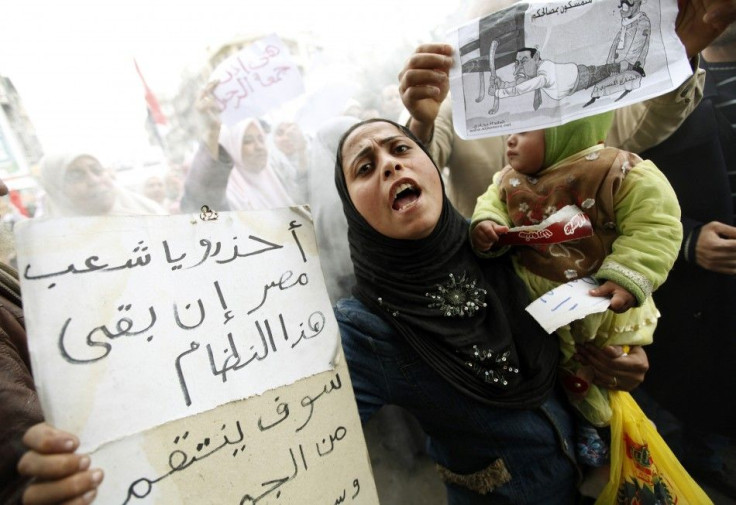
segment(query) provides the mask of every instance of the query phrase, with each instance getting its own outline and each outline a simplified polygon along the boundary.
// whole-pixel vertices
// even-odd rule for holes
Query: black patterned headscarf
[[[419,145],[429,158],[429,153],[408,129],[391,121],[380,119],[357,123],[344,134],[338,147],[335,179],[348,223],[348,239],[356,277],[354,295],[372,311],[382,317],[413,347],[423,360],[460,391],[485,403],[502,407],[529,408],[541,405],[553,386],[558,358],[558,344],[555,336],[546,334],[524,309],[528,302],[525,288],[507,259],[481,259],[474,254],[468,241],[468,224],[443,193],[442,211],[436,227],[426,238],[411,240],[388,238],[372,228],[354,206],[349,195],[342,166],[343,143],[354,130],[370,122],[381,121],[391,124]]]

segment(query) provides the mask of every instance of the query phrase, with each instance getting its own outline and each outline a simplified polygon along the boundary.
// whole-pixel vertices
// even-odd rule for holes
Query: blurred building
[[[35,129],[22,104],[21,98],[10,79],[0,75],[0,176],[11,189],[23,189],[35,185],[31,177],[32,168],[37,165],[43,154],[41,144],[36,134]]]

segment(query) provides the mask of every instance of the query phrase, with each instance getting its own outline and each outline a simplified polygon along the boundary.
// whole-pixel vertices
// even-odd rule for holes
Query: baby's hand
[[[485,220],[476,225],[471,232],[471,242],[473,247],[476,251],[483,252],[487,251],[493,247],[498,242],[499,236],[508,232],[508,227],[501,225],[489,220]]]
[[[608,280],[602,285],[597,288],[590,290],[589,295],[594,296],[610,297],[611,301],[609,309],[617,313],[622,313],[633,307],[636,303],[636,298],[628,291],[613,281]]]

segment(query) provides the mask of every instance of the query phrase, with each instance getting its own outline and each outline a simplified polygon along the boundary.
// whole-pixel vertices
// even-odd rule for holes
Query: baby
[[[471,222],[470,235],[472,245],[478,255],[485,257],[501,255],[510,248],[497,245],[499,237],[511,227],[536,225],[566,205],[576,205],[589,217],[594,231],[592,236],[558,244],[514,247],[513,258],[517,272],[526,284],[532,297],[536,298],[563,283],[591,275],[602,284],[590,294],[611,297],[610,310],[589,315],[557,330],[561,346],[562,381],[571,401],[587,420],[595,426],[609,425],[611,411],[606,391],[593,384],[593,373],[573,359],[576,343],[593,342],[596,346],[651,344],[658,314],[651,294],[665,279],[677,256],[682,238],[679,206],[675,193],[665,177],[652,162],[643,160],[636,155],[619,149],[604,147],[602,143],[612,122],[612,112],[573,121],[562,126],[510,135],[507,142],[508,166],[494,176],[493,183],[478,200]],[[610,387],[616,387],[615,377]]]

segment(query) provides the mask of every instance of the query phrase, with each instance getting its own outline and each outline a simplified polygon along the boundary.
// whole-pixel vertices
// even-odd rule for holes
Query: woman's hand
[[[608,346],[600,348],[592,344],[576,345],[577,352],[573,358],[585,365],[592,366],[595,371],[594,384],[607,389],[615,389],[625,391],[631,391],[641,384],[649,367],[648,357],[642,346],[632,346],[627,353],[621,346]]]
[[[452,64],[452,46],[445,44],[425,44],[418,47],[406,63],[399,75],[399,86],[402,102],[412,117],[409,127],[412,131],[422,142],[427,143],[431,138],[434,126],[434,121],[438,114],[440,106],[449,91],[449,71]]]
[[[80,455],[73,452],[79,447],[79,440],[73,435],[56,429],[45,423],[39,423],[28,429],[23,438],[23,442],[30,449],[22,457],[17,465],[20,474],[34,479],[23,495],[23,504],[28,505],[41,505],[61,503],[68,505],[78,505],[91,503],[96,495],[96,489],[104,477],[101,469],[90,469],[91,459],[86,455]]]
[[[207,148],[213,159],[218,159],[219,151],[219,135],[221,127],[221,122],[220,115],[222,111],[222,107],[214,94],[215,88],[219,85],[219,81],[212,81],[205,86],[195,103],[195,108],[201,116],[205,130],[202,141]]]

